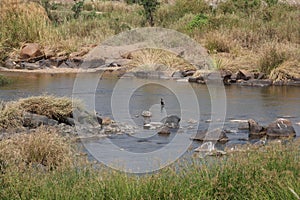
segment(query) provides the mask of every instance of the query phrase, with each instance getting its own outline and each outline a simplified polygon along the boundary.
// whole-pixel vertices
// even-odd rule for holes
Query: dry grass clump
[[[28,167],[42,167],[47,170],[51,170],[56,168],[71,167],[73,162],[73,156],[72,158],[73,151],[70,143],[66,141],[63,137],[58,134],[56,129],[50,128],[40,127],[32,133],[28,134],[24,133],[19,135],[15,135],[14,137],[0,141],[0,160],[2,164],[1,168],[5,170],[10,169],[24,170]]]
[[[291,61],[286,61],[280,65],[280,66],[275,69],[272,70],[270,74],[269,78],[275,81],[283,81],[293,79],[300,79],[300,73],[299,68],[300,70],[300,64],[299,60],[289,60]]]
[[[18,48],[20,45],[20,43],[29,42],[36,42],[41,41],[47,39],[49,35],[54,34],[50,25],[49,20],[45,11],[43,7],[36,3],[32,2],[27,2],[16,0],[9,0],[7,1],[1,1],[0,26],[0,33],[1,31],[0,40],[0,46],[7,48]]]
[[[84,9],[87,10],[95,10],[101,12],[115,12],[113,11],[120,12],[133,12],[141,8],[141,7],[136,4],[129,5],[124,2],[106,1],[92,1],[90,2],[86,2],[84,5]]]
[[[133,71],[165,71],[184,70],[195,69],[195,67],[188,63],[183,59],[170,52],[160,49],[144,49],[136,51],[130,53],[131,58],[132,60],[128,65],[132,70]]]
[[[72,115],[73,108],[72,103],[72,99],[65,97],[57,97],[49,95],[50,96],[44,95],[40,96],[36,96],[18,100],[20,107],[25,111],[37,114],[46,116],[49,118],[54,119],[59,121],[63,121],[65,118],[73,116]]]
[[[22,117],[23,113],[22,109],[20,109],[19,104],[16,102],[4,103],[2,102],[0,106],[0,129],[16,128],[20,127],[23,123],[23,121]]]
[[[223,34],[219,32],[215,32],[211,33],[208,33],[206,37],[206,42],[205,46],[210,53],[219,53],[217,52],[226,53],[230,53],[231,47],[232,46],[231,41],[228,40],[228,37],[227,37]]]
[[[280,65],[286,60],[287,60],[287,52],[286,52],[280,48],[279,47],[279,46],[274,45],[270,44],[272,45],[267,45],[264,49],[264,51],[258,61],[258,64],[261,72],[263,72],[267,74],[270,74],[272,70],[276,68]]]

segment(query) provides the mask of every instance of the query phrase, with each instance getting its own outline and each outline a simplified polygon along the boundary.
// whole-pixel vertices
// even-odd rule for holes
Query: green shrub
[[[199,29],[204,28],[202,27],[208,25],[209,19],[208,21],[208,16],[203,14],[199,14],[197,15],[196,15],[192,21],[188,24],[188,27],[191,29],[197,28]]]
[[[174,4],[167,4],[161,5],[161,7],[157,10],[156,17],[156,21],[159,26],[168,27],[173,24],[176,24],[180,18],[181,18],[188,14],[193,14],[197,15],[201,14],[205,15],[205,14],[210,12],[210,10],[208,4],[203,0],[176,0]]]

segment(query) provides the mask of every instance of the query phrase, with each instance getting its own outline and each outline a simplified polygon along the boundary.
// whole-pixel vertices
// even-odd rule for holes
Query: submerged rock
[[[209,131],[207,129],[205,130],[199,130],[194,137],[193,137],[190,139],[201,141],[210,141],[227,142],[229,140],[224,130],[218,129],[216,129]]]
[[[270,137],[276,138],[285,137],[295,137],[296,135],[295,129],[294,129],[292,124],[290,120],[279,118],[281,119],[278,119],[269,125],[268,124],[267,131],[267,136]]]

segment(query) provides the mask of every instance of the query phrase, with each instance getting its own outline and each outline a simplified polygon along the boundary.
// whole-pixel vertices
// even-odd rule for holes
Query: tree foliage
[[[132,4],[130,3],[135,3],[140,5],[143,6],[144,12],[144,16],[145,14],[146,19],[150,25],[150,26],[154,26],[154,14],[160,4],[158,0],[126,0],[127,3]]]

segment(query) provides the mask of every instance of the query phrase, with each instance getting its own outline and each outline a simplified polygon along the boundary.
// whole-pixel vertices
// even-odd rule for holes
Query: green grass
[[[12,170],[8,170],[0,176],[1,199],[297,199],[290,189],[300,194],[300,168],[299,141],[285,144],[274,143],[263,147],[233,153],[221,158],[211,159],[202,159],[194,157],[189,164],[181,162],[153,174],[137,176],[119,172],[102,167],[96,168],[91,164],[85,162],[84,165],[77,164],[77,167],[69,167],[61,169],[56,169],[48,171],[39,171],[33,168],[28,168],[21,171]],[[52,152],[48,155],[51,157],[56,152]]]

